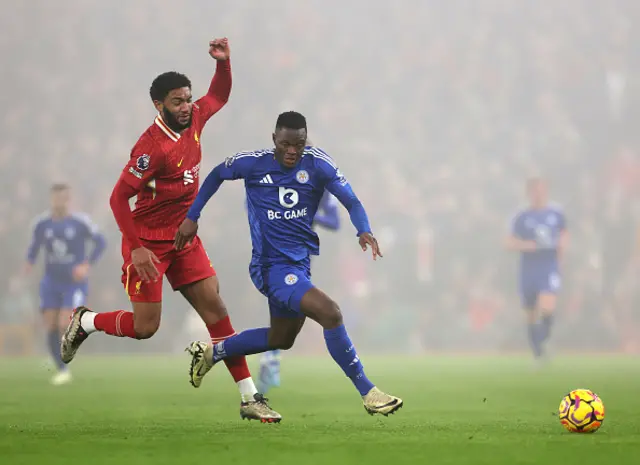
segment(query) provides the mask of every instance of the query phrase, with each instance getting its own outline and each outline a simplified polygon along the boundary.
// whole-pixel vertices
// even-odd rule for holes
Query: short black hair
[[[65,183],[55,183],[51,185],[50,191],[53,193],[65,191],[70,189],[69,185]]]
[[[295,130],[300,129],[307,129],[306,118],[301,114],[297,112],[293,111],[289,111],[280,114],[277,119],[276,125],[276,129],[286,128]]]
[[[183,74],[174,71],[170,71],[159,75],[153,81],[149,91],[152,101],[163,101],[171,90],[172,90],[184,87],[191,89],[191,82],[188,77]]]

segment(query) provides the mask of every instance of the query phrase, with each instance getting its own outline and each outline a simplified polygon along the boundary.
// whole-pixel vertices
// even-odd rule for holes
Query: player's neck
[[[545,202],[546,203],[533,204],[530,206],[531,210],[538,211],[545,210],[548,206],[549,205]]]
[[[61,220],[66,218],[70,215],[69,214],[68,210],[53,210],[51,211],[52,219],[55,220]]]

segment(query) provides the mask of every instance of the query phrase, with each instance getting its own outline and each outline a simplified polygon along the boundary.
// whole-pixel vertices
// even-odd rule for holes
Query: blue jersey
[[[313,228],[313,221],[325,191],[332,194],[345,206],[358,233],[371,232],[367,216],[362,205],[330,156],[317,147],[307,147],[297,166],[291,169],[285,168],[276,161],[273,149],[239,153],[226,159],[209,174],[186,217],[198,221],[202,209],[224,180],[244,179],[247,199],[247,209],[253,249],[253,262],[268,263],[278,259],[285,259],[295,262],[304,260],[311,255],[319,255],[319,239]]]
[[[53,218],[50,213],[46,213],[35,219],[32,235],[32,240],[28,250],[27,259],[29,263],[34,264],[41,248],[45,248],[45,273],[42,280],[59,284],[74,283],[73,270],[75,266],[84,262],[94,263],[99,259],[105,248],[106,243],[104,237],[86,215],[77,213],[58,219]],[[87,245],[90,241],[93,245],[91,253],[87,255]]]
[[[512,233],[514,237],[524,240],[535,241],[537,245],[537,250],[521,253],[520,270],[522,276],[537,276],[558,272],[558,244],[562,233],[566,228],[566,220],[564,214],[558,206],[550,206],[539,210],[529,209],[519,212],[513,220]]]

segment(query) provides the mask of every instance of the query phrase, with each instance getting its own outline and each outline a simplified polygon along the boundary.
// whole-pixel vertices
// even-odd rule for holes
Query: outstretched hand
[[[218,38],[220,39],[215,39],[209,42],[209,53],[212,58],[222,61],[226,60],[230,58],[230,50],[228,40],[227,38]]]
[[[364,233],[359,236],[359,243],[363,251],[367,251],[367,249],[370,245],[372,251],[373,259],[375,260],[379,257],[383,257],[380,250],[377,240],[371,233]]]

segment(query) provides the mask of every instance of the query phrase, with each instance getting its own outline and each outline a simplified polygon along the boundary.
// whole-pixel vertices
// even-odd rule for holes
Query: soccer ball
[[[571,391],[562,400],[559,407],[559,419],[562,425],[570,432],[585,433],[592,433],[598,430],[604,421],[605,411],[604,405],[601,399],[593,392],[587,389],[579,389]]]

